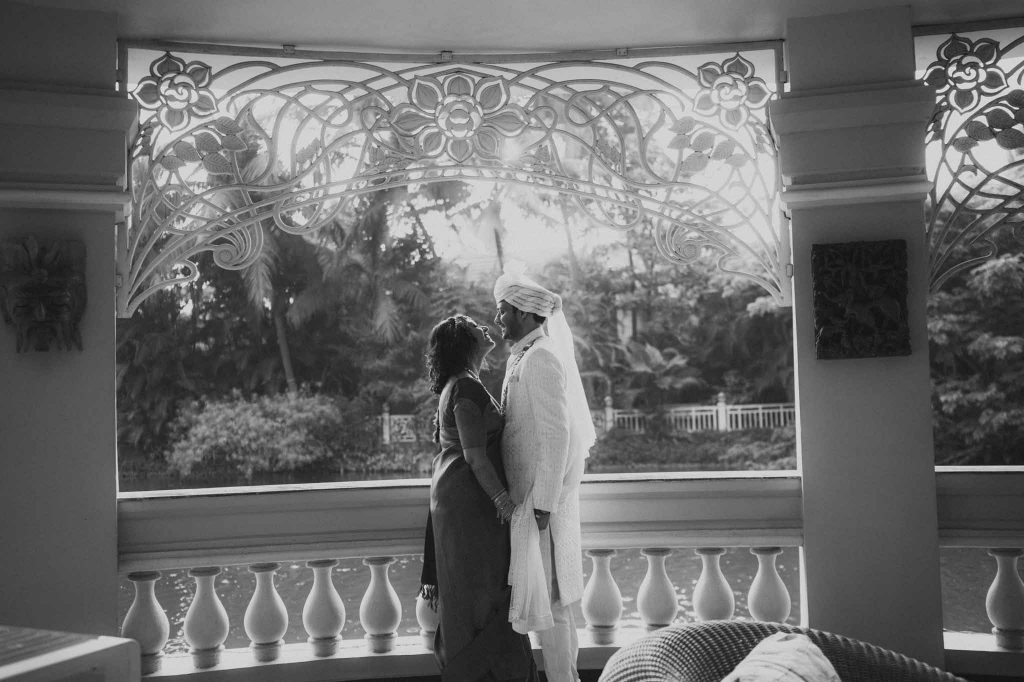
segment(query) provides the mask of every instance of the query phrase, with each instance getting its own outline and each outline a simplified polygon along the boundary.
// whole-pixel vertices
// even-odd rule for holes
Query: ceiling
[[[784,38],[786,18],[890,6],[910,5],[914,25],[953,23],[1024,16],[1023,0],[227,0],[16,0],[30,5],[110,11],[118,15],[119,37],[265,46],[295,45],[298,49],[322,49],[431,52],[445,50],[468,52],[526,51],[686,45]]]

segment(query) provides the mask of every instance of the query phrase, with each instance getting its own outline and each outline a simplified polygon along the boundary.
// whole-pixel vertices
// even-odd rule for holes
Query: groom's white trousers
[[[561,602],[557,582],[557,578],[552,561],[552,542],[550,530],[546,529],[540,533],[540,540],[542,560],[551,595],[551,609],[554,622],[553,627],[536,633],[541,646],[545,672],[548,682],[579,682],[577,667],[578,647],[578,639],[573,610],[573,604],[566,605]]]

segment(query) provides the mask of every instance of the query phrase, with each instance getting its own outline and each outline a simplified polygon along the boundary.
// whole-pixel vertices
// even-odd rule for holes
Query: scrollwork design
[[[1024,36],[1003,45],[989,37],[969,38],[954,34],[942,42],[924,75],[924,82],[935,89],[936,104],[926,138],[935,160],[928,170],[934,185],[929,195],[927,234],[929,245],[931,290],[937,290],[949,279],[995,254],[1002,231],[1019,240],[1019,226],[1024,220],[1024,130],[1024,62],[1020,62]]]
[[[595,223],[625,230],[647,222],[690,233],[700,248],[674,246],[674,237],[659,241],[666,256],[684,263],[694,257],[725,258],[783,302],[786,296],[774,144],[765,125],[765,105],[772,91],[743,54],[687,66],[683,57],[638,63],[556,62],[518,67],[508,64],[420,65],[394,70],[379,62],[281,60],[239,61],[215,73],[203,62],[165,52],[157,56],[133,92],[146,113],[132,155],[133,212],[121,241],[119,315],[129,315],[157,286],[195,278],[195,255],[209,250],[220,267],[243,268],[258,255],[267,225],[302,235],[336,218],[354,198],[379,189],[442,180],[514,183],[561,194]]]

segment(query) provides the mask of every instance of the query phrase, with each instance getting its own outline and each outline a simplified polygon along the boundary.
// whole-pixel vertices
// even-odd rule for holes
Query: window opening
[[[935,90],[936,105],[926,131],[927,173],[934,184],[926,199],[926,232],[930,261],[930,293],[928,305],[936,460],[939,465],[1024,464],[1020,455],[1024,434],[1018,427],[1024,414],[1024,394],[1016,378],[1024,368],[1024,225],[1024,29],[988,25],[952,32],[950,28],[919,31],[915,41],[919,77]]]
[[[779,44],[539,55],[354,55],[135,43],[122,48],[126,88],[143,108],[139,135],[132,149],[132,216],[118,230],[118,424],[122,490],[414,477],[429,474],[434,399],[421,384],[424,339],[439,310],[469,312],[489,323],[490,284],[503,261],[528,255],[547,268],[543,280],[566,293],[592,413],[606,447],[593,453],[591,472],[793,468],[792,343],[789,317],[788,238],[778,202],[777,154],[767,123],[767,104],[778,88]],[[500,393],[501,370],[486,372],[492,394]],[[491,354],[491,368],[501,368],[507,348]]]

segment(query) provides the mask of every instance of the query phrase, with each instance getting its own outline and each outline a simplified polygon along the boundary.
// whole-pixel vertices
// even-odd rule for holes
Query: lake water
[[[944,624],[945,630],[989,633],[992,626],[985,613],[985,596],[995,573],[995,561],[982,549],[946,549],[940,554],[943,589]],[[226,567],[216,579],[216,590],[229,615],[230,629],[226,648],[244,648],[250,644],[242,625],[244,613],[255,584],[254,576],[243,566]],[[171,637],[165,650],[169,653],[187,652],[188,647],[182,636],[182,624],[194,590],[194,583],[185,570],[165,571],[157,586],[157,596],[171,622]],[[307,638],[301,619],[303,605],[312,585],[312,571],[301,562],[281,564],[275,584],[288,610],[289,626],[284,638],[287,643],[305,642]],[[359,559],[341,560],[334,570],[334,582],[348,614],[342,637],[346,639],[362,638],[363,632],[358,620],[359,605],[369,581],[369,570]],[[612,570],[623,596],[624,608],[620,627],[624,629],[642,628],[643,624],[636,609],[636,594],[646,571],[647,561],[637,549],[620,551],[612,560]],[[419,630],[415,617],[415,598],[418,590],[421,561],[418,556],[402,556],[390,568],[389,577],[401,600],[403,612],[399,635],[415,635]],[[701,562],[691,549],[676,549],[666,562],[667,570],[676,590],[679,609],[677,621],[693,621],[692,590],[700,574]],[[731,548],[721,558],[722,569],[736,596],[736,618],[750,618],[746,603],[746,593],[756,571],[757,560],[746,548]],[[777,563],[779,572],[793,599],[793,608],[788,622],[795,624],[799,621],[799,564],[797,548],[786,548]],[[119,594],[120,617],[122,621],[133,599],[133,587],[123,579]],[[585,578],[591,573],[590,559],[584,558]],[[583,628],[585,622],[577,605],[577,624]],[[879,617],[884,618],[884,604],[878,604]]]

